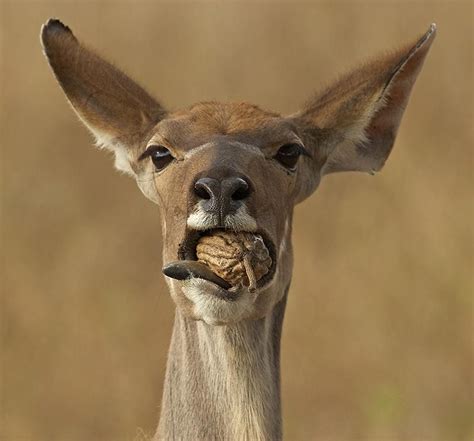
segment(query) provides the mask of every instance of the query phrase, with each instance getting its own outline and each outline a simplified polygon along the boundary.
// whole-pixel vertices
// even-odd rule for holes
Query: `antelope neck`
[[[235,325],[223,326],[214,326],[187,318],[176,309],[175,319],[166,372],[160,421],[155,440],[203,441],[218,440],[278,441],[282,438],[280,394],[280,340],[288,287],[282,300],[275,306],[270,314],[259,320],[241,322]]]

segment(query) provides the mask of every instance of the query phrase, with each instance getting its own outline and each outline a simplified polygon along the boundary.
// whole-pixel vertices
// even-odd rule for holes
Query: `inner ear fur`
[[[145,135],[165,114],[163,107],[141,87],[122,72],[80,43],[67,26],[55,19],[50,19],[41,29],[41,40],[46,57],[59,83],[76,113],[93,134],[98,145],[114,151],[116,155],[116,167],[133,175],[129,160],[129,148],[141,140]]]
[[[435,36],[436,27],[433,23],[426,33],[414,43],[407,45],[396,51],[378,57],[343,76],[337,81],[318,94],[294,117],[318,159],[323,158],[321,171],[321,175],[343,171],[359,171],[373,173],[382,168],[393,146],[403,113],[407,105],[411,90],[420,71],[427,53]]]

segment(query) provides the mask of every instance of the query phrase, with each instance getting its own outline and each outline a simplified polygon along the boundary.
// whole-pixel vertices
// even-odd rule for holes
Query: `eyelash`
[[[292,172],[296,171],[297,164],[300,156],[306,156],[311,157],[310,153],[299,143],[289,143],[282,145],[272,158],[280,163],[284,167],[288,170]]]
[[[310,158],[314,157],[312,155],[303,145],[299,144],[294,144],[296,145],[298,149],[298,152],[301,156],[305,156]]]
[[[161,145],[151,145],[142,153],[138,159],[138,161],[141,161],[149,157],[150,157],[155,167],[156,171],[160,171],[167,167],[171,162],[175,159],[169,150],[165,147]]]
[[[156,145],[152,145],[148,147],[147,147],[145,151],[138,157],[138,161],[142,161],[147,158],[151,156],[157,149],[157,148],[161,146]]]

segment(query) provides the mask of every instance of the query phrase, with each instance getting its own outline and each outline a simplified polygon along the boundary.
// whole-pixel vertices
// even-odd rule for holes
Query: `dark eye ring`
[[[145,159],[146,157],[150,157],[157,171],[161,171],[174,160],[174,158],[169,150],[165,147],[161,145],[150,145],[140,157],[139,160]]]
[[[302,155],[309,155],[304,148],[304,147],[299,144],[295,143],[289,143],[280,147],[280,148],[274,157],[278,162],[286,168],[292,171],[296,169],[296,165],[301,154]]]

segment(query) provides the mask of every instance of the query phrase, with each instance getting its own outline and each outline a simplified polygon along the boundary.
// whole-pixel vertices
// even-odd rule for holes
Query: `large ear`
[[[55,19],[50,19],[41,29],[41,40],[45,54],[52,69],[73,108],[79,117],[95,136],[98,145],[114,151],[116,158],[115,164],[118,169],[133,174],[129,161],[130,147],[136,143],[164,116],[165,112],[161,106],[144,90],[122,72],[80,43],[67,26]]]
[[[360,171],[374,173],[382,168],[391,151],[403,113],[407,105],[410,93],[436,32],[436,27],[433,23],[427,32],[417,41],[389,54],[381,56],[350,72],[311,100],[304,110],[295,116],[295,120],[302,130],[319,162],[321,176],[332,172],[347,171]]]

